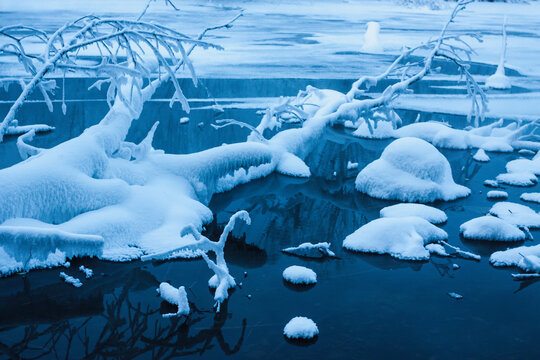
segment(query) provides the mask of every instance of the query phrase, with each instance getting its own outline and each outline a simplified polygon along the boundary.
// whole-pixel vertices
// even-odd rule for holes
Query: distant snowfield
[[[198,50],[192,55],[200,77],[259,77],[356,78],[362,75],[379,73],[403,47],[416,45],[438,34],[451,9],[433,11],[424,8],[412,9],[396,5],[391,1],[354,0],[330,3],[322,0],[242,1],[187,1],[176,2],[181,11],[175,12],[162,1],[153,2],[145,16],[146,20],[159,22],[194,36],[205,27],[225,23],[243,9],[245,16],[238,20],[232,28],[210,34],[207,38],[225,47],[225,51]],[[480,3],[471,4],[452,26],[451,32],[475,32],[484,36],[484,42],[474,46],[478,54],[472,60],[494,64],[498,62],[503,14],[508,16],[508,42],[507,65],[529,75],[540,75],[537,59],[540,55],[540,2],[528,4]],[[119,1],[96,0],[91,2],[15,0],[2,0],[0,4],[0,21],[2,25],[27,24],[50,31],[79,16],[91,13],[98,15],[136,17],[145,6],[147,0]],[[381,27],[380,38],[384,54],[360,54],[364,39],[363,35],[368,21],[378,21]],[[0,75],[10,71],[0,58]]]

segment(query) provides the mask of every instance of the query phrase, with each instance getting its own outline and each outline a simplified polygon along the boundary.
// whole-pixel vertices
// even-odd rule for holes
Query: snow
[[[508,193],[504,191],[491,190],[493,191],[487,191],[487,198],[490,199],[507,199],[508,197]]]
[[[283,278],[287,281],[294,284],[306,284],[304,285],[316,284],[317,280],[317,276],[314,271],[306,267],[294,265],[286,268],[283,272]]]
[[[488,155],[486,153],[484,149],[478,149],[478,151],[473,155],[473,159],[479,162],[488,162],[490,159]]]
[[[529,228],[540,228],[540,214],[536,213],[534,210],[527,206],[520,204],[509,202],[498,202],[492,206],[492,207],[489,211],[490,214],[496,216],[501,219],[511,224],[518,226],[523,226]]]
[[[302,177],[306,178],[312,176],[309,167],[300,158],[293,154],[287,152],[282,155],[281,159],[276,168],[276,171],[282,174],[292,176],[298,177]]]
[[[67,283],[72,285],[77,288],[82,286],[83,285],[81,281],[78,279],[74,277],[68,275],[64,272],[60,272],[59,276]]]
[[[484,186],[495,188],[499,188],[499,184],[498,181],[489,179],[483,182]]]
[[[466,222],[460,226],[460,232],[463,237],[467,239],[477,240],[496,241],[506,242],[517,241],[524,241],[526,238],[526,234],[515,226],[499,218],[492,216],[483,216],[481,217],[475,218]]]
[[[487,78],[484,85],[488,88],[500,90],[507,90],[513,88],[510,79],[505,75],[505,71],[504,66],[499,65],[495,73]]]
[[[37,268],[47,268],[65,264],[67,259],[76,256],[97,256],[101,255],[104,243],[103,238],[99,236],[69,233],[49,226],[45,227],[38,222],[19,221],[13,220],[4,223],[0,228],[0,263],[0,274],[8,275],[20,271],[26,271]]]
[[[516,266],[524,270],[536,273],[540,273],[540,245],[536,245],[534,246],[523,246],[493,253],[490,258],[490,263],[495,266]]]
[[[383,52],[383,48],[381,44],[379,35],[380,31],[380,25],[378,22],[370,21],[367,25],[366,31],[364,35],[364,42],[361,49],[362,52],[371,53],[379,53]]]
[[[311,339],[318,335],[319,331],[314,321],[306,317],[297,316],[293,318],[288,322],[284,328],[284,334],[287,338],[294,339]]]
[[[178,306],[178,312],[169,314],[164,314],[163,317],[169,317],[176,316],[189,315],[190,309],[185,288],[182,286],[176,288],[166,282],[162,282],[157,290],[156,288],[157,292],[163,300],[173,305]]]
[[[82,265],[79,268],[79,270],[83,272],[85,275],[87,279],[92,277],[93,275],[93,270]]]
[[[329,249],[331,243],[325,242],[315,244],[309,243],[303,243],[295,247],[291,247],[283,249],[282,252],[302,257],[312,258],[335,257],[335,253]]]
[[[520,199],[524,201],[534,202],[536,203],[540,203],[540,193],[536,192],[532,192],[534,193],[525,193],[521,194]]]
[[[359,125],[356,129],[352,134],[357,137],[361,138],[372,139],[385,139],[395,137],[395,133],[394,128],[392,122],[388,121],[377,121],[376,123],[370,119],[367,119]]]
[[[519,127],[514,123],[504,126],[502,120],[484,126],[467,130],[455,129],[444,123],[432,121],[428,122],[420,122],[407,125],[395,130],[393,137],[399,138],[404,137],[416,137],[424,140],[440,148],[459,149],[479,148],[486,151],[509,152],[513,151],[512,141],[518,137],[523,132],[531,125],[526,124]]]
[[[497,175],[496,180],[501,183],[509,185],[526,187],[535,185],[537,182],[537,178],[534,174],[527,172],[516,172],[512,173],[505,173]]]
[[[523,158],[510,161],[506,164],[506,169],[508,173],[530,173],[536,175],[540,175],[540,156],[536,156],[532,159],[525,159]]]
[[[423,218],[411,216],[412,217],[383,218],[377,219],[370,222],[361,227],[353,233],[347,236],[343,242],[343,247],[349,250],[368,253],[388,254],[396,258],[406,260],[425,260],[429,259],[429,252],[424,246],[428,244],[446,240],[448,236],[446,232],[435,226]]]
[[[442,245],[438,244],[433,244],[433,243],[425,246],[426,249],[428,250],[430,254],[434,254],[440,256],[447,257],[451,255],[449,254],[448,254]]]
[[[347,169],[350,170],[357,169],[359,164],[356,162],[354,162],[348,161],[347,165]]]
[[[448,295],[452,298],[458,300],[462,299],[463,297],[463,296],[457,293],[453,292],[448,292]]]
[[[453,180],[449,162],[434,146],[423,140],[416,138],[400,138],[388,145],[383,152],[380,158],[367,165],[358,175],[355,182],[357,190],[372,197],[390,200],[398,200],[406,202],[433,202],[439,200],[447,201],[470,195],[470,190],[463,186],[456,184]]]
[[[400,217],[415,216],[420,217],[434,224],[441,224],[447,221],[447,216],[444,211],[427,205],[422,204],[406,203],[398,204],[386,207],[380,210],[380,217]]]
[[[523,156],[533,156],[537,153],[536,152],[526,149],[522,149],[518,151],[518,155],[519,154]]]

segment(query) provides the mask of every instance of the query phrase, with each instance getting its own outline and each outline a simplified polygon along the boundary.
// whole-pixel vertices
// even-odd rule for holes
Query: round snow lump
[[[466,222],[460,226],[460,233],[467,239],[494,241],[522,241],[526,239],[525,233],[515,226],[505,221],[493,216],[483,216],[481,217],[475,218]]]
[[[314,321],[306,317],[297,316],[299,317],[295,317],[288,322],[284,328],[284,334],[287,338],[294,339],[311,339],[318,335],[319,331]]]
[[[317,277],[316,273],[312,270],[306,267],[294,265],[287,268],[283,271],[283,277],[285,280],[294,284],[315,284],[317,281]]]
[[[402,203],[386,207],[380,210],[380,217],[398,217],[417,216],[422,218],[434,224],[439,224],[443,223],[447,221],[447,216],[444,211],[433,207],[422,204],[408,203]]]
[[[449,162],[433,145],[421,139],[409,137],[404,137],[394,141],[386,147],[380,158],[367,165],[358,175],[355,182],[356,190],[375,198],[391,200],[399,200],[405,202],[418,202],[423,203],[441,200],[447,201],[470,195],[470,189],[461,185],[456,184],[453,179]]]

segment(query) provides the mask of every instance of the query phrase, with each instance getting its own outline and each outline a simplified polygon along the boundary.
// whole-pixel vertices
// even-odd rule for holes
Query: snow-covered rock
[[[311,339],[318,335],[319,331],[317,326],[314,321],[306,317],[297,316],[299,317],[295,317],[288,322],[284,328],[284,334],[287,338],[294,339]]]
[[[540,203],[540,193],[538,192],[534,192],[532,193],[525,193],[521,194],[520,199],[524,201],[539,203]]]
[[[439,224],[443,223],[447,221],[447,216],[444,211],[427,205],[422,204],[408,203],[402,203],[386,207],[380,210],[380,217],[402,217],[415,216],[420,217],[434,224]]]
[[[536,245],[534,246],[523,246],[493,253],[490,258],[490,263],[495,266],[516,266],[524,270],[536,273],[540,273],[540,245]]]
[[[486,162],[490,161],[490,159],[488,155],[486,153],[484,149],[478,149],[476,153],[473,155],[473,159],[476,161],[481,162]]]
[[[540,157],[536,156],[532,159],[528,159],[522,158],[510,161],[506,165],[506,169],[508,173],[530,173],[536,175],[540,175]]]
[[[291,283],[296,284],[306,284],[304,285],[316,284],[317,280],[317,276],[314,271],[306,267],[294,265],[288,267],[284,270],[282,275],[285,280]]]
[[[163,300],[173,305],[178,306],[178,312],[169,314],[164,314],[163,317],[170,317],[175,316],[188,315],[190,311],[189,305],[186,292],[184,286],[180,286],[178,289],[166,282],[162,282],[157,290],[156,288],[157,292]]]
[[[315,244],[309,243],[303,243],[298,246],[286,248],[282,250],[282,252],[302,257],[313,258],[332,257],[336,254],[329,249],[331,243],[325,242]]]
[[[534,186],[537,182],[537,177],[533,173],[527,172],[514,172],[512,173],[505,173],[497,175],[496,180],[500,183],[516,186]]]
[[[436,242],[446,240],[448,236],[446,232],[432,224],[423,218],[411,216],[412,217],[386,218],[382,218],[374,220],[361,227],[353,233],[347,236],[343,242],[343,247],[350,250],[369,253],[388,254],[395,258],[407,260],[425,260],[429,258],[430,252],[425,247],[425,245]]]
[[[540,228],[540,214],[536,213],[534,210],[527,206],[520,204],[509,202],[498,202],[492,206],[492,207],[489,211],[490,214],[496,216],[501,219],[511,224],[518,226],[523,226],[529,228]]]
[[[464,238],[476,240],[497,241],[522,241],[526,239],[526,234],[515,226],[499,218],[492,216],[484,216],[475,218],[464,223],[460,226],[460,232]]]
[[[511,124],[507,126],[503,126],[503,121],[498,121],[485,126],[465,130],[452,128],[445,123],[437,122],[422,122],[410,124],[394,130],[394,137],[398,138],[405,137],[417,137],[429,142],[434,145],[441,148],[460,149],[479,148],[487,151],[508,152],[513,151],[512,141],[524,131],[524,127],[519,127],[515,124]]]
[[[493,190],[487,192],[487,198],[490,199],[507,199],[508,197],[508,193],[504,191]]]
[[[416,138],[402,138],[396,140],[386,147],[380,158],[367,165],[358,175],[356,179],[356,189],[373,197],[391,200],[398,200],[406,202],[432,202],[438,200],[443,200],[447,201],[470,195],[470,190],[463,186],[456,184],[453,180],[449,162],[434,146],[423,140]]]

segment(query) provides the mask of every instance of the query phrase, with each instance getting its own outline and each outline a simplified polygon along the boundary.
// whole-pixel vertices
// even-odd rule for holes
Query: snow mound
[[[509,202],[500,202],[493,205],[489,212],[492,215],[496,216],[501,219],[511,224],[518,226],[523,226],[529,228],[540,228],[540,214],[536,213],[534,210],[527,206],[520,204]]]
[[[540,245],[536,245],[534,246],[523,246],[493,253],[490,258],[490,263],[495,266],[516,266],[524,270],[536,273],[540,273]]]
[[[157,290],[156,288],[157,292],[163,300],[173,305],[178,306],[178,312],[169,314],[164,314],[163,317],[170,317],[175,316],[188,315],[190,311],[189,305],[186,292],[184,286],[176,288],[166,282],[162,282]]]
[[[503,66],[498,66],[496,72],[492,75],[487,78],[485,82],[485,85],[487,88],[499,90],[506,90],[511,89],[512,85],[509,79],[505,74],[505,70]]]
[[[314,321],[306,317],[302,317],[298,316],[300,317],[295,317],[288,322],[284,328],[284,334],[287,338],[294,339],[311,339],[318,335],[319,331]]]
[[[487,191],[487,198],[490,199],[507,199],[508,197],[508,193],[504,191],[491,190],[493,191]]]
[[[537,177],[533,173],[527,172],[515,172],[511,173],[507,173],[499,174],[496,178],[497,181],[504,184],[516,186],[534,186],[537,182]]]
[[[282,275],[285,280],[294,284],[306,284],[304,285],[316,284],[317,280],[317,276],[314,271],[306,267],[294,265],[289,267],[284,270]]]
[[[335,253],[329,249],[331,243],[325,242],[315,244],[309,243],[305,243],[298,245],[300,246],[286,248],[281,251],[285,253],[302,257],[313,258],[331,257],[335,257]]]
[[[343,242],[343,247],[350,250],[368,253],[388,254],[396,258],[406,260],[425,260],[429,259],[430,253],[424,246],[430,243],[446,240],[448,236],[446,232],[432,224],[423,218],[411,216],[412,217],[388,218],[382,218],[374,220],[361,227],[353,233],[347,236]]]
[[[481,162],[486,162],[490,161],[490,158],[486,153],[484,149],[478,149],[478,151],[473,155],[473,159],[476,161]]]
[[[416,137],[424,140],[440,148],[461,149],[478,148],[488,151],[509,152],[513,151],[512,141],[523,131],[526,125],[520,128],[515,124],[511,124],[503,127],[503,121],[498,121],[488,125],[476,128],[465,130],[452,128],[445,123],[437,122],[422,122],[410,124],[402,127],[394,131],[394,137],[400,138],[405,137]]]
[[[484,216],[475,218],[466,222],[460,226],[460,232],[464,238],[476,240],[497,241],[522,241],[526,239],[526,234],[515,226],[503,220],[493,216]]]
[[[525,193],[521,194],[520,199],[524,201],[534,202],[536,203],[540,203],[540,194],[539,192],[536,192],[532,193]]]
[[[540,175],[540,157],[536,156],[532,159],[528,159],[522,158],[510,161],[506,164],[506,169],[508,173],[531,173],[535,175]]]
[[[361,49],[362,52],[373,53],[380,53],[384,51],[379,38],[380,26],[381,25],[377,22],[372,21],[367,23],[367,27],[366,31],[364,35],[364,42]]]
[[[367,165],[358,175],[355,182],[357,190],[372,197],[391,200],[398,200],[406,202],[433,202],[437,200],[453,200],[460,197],[468,196],[470,192],[469,188],[456,184],[453,180],[450,165],[446,158],[432,145],[425,141],[417,138],[399,138],[387,146],[379,159]]]
[[[380,210],[380,216],[388,218],[391,217],[401,217],[416,216],[424,219],[434,224],[439,224],[443,223],[447,221],[447,216],[444,211],[433,207],[422,204],[406,203],[398,204],[386,207]]]

